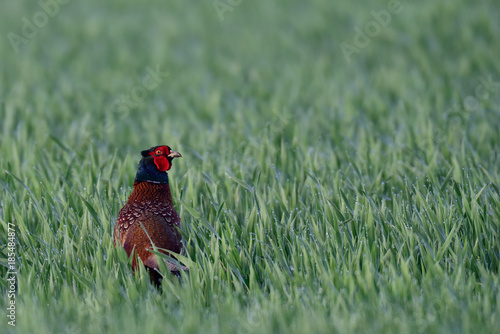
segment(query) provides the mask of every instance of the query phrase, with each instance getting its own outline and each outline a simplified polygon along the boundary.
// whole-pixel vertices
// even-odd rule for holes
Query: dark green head
[[[163,145],[159,146],[155,146],[141,152],[143,157],[139,163],[135,181],[138,182],[145,182],[168,183],[168,175],[166,172],[171,168],[173,159],[177,157],[183,157],[180,153],[172,150],[169,146]]]

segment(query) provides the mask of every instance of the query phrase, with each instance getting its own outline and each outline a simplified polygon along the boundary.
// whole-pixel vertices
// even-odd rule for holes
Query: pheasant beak
[[[170,158],[171,158],[174,159],[172,158],[182,157],[182,155],[178,152],[171,150],[169,155],[166,156]]]

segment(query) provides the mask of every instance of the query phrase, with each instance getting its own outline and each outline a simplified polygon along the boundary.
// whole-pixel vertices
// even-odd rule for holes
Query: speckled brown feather
[[[182,237],[179,231],[180,223],[180,218],[173,205],[171,193],[168,183],[139,182],[135,182],[133,190],[126,204],[120,211],[115,228],[115,244],[121,244],[124,248],[130,257],[135,247],[135,251],[132,266],[135,271],[137,265],[136,256],[140,258],[148,269],[150,269],[150,274],[153,281],[157,280],[159,274],[154,271],[159,269],[156,256],[147,249],[153,249],[152,242],[163,253],[168,254],[164,249],[169,250],[175,253],[180,253],[182,249]],[[174,274],[179,272],[179,267],[174,263],[167,261],[167,266]],[[187,270],[183,265],[180,269]]]

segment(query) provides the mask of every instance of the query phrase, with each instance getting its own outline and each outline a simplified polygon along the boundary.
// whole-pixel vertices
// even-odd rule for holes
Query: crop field
[[[162,1],[43,0],[39,1],[1,1],[0,15],[0,333],[500,333],[500,5],[497,0],[285,1],[246,0]],[[130,194],[141,150],[163,143],[182,153],[168,173],[175,207],[181,217],[185,253],[180,258],[191,270],[180,279],[167,273],[159,290],[151,284],[144,266],[134,275],[124,249],[113,247],[113,230],[118,213]]]

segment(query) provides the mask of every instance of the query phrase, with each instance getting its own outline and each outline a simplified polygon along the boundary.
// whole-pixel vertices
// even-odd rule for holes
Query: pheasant
[[[176,253],[180,253],[182,249],[182,237],[179,231],[180,223],[180,218],[174,207],[170,190],[167,171],[171,168],[173,159],[181,157],[180,153],[174,151],[167,145],[153,147],[141,152],[142,158],[139,163],[137,172],[133,186],[133,190],[124,206],[120,211],[114,230],[115,238],[114,237],[115,246],[119,244],[124,248],[128,256],[133,256],[132,267],[134,273],[137,267],[137,257],[139,257],[149,272],[151,280],[158,287],[163,276],[159,273],[158,261],[161,259],[150,252],[154,244],[160,252],[170,255],[170,251]],[[168,268],[175,276],[180,276],[180,270],[188,270],[188,268],[178,265],[171,261],[165,261]]]

